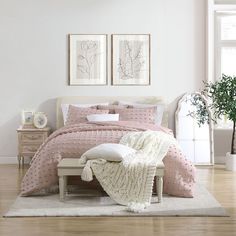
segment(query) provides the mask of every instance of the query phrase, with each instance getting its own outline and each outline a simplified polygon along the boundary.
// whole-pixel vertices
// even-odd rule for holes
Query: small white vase
[[[227,152],[226,155],[226,170],[235,171],[236,171],[236,154],[232,154],[229,152]]]

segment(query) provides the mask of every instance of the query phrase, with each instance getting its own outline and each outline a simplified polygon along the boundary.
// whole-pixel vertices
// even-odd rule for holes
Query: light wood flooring
[[[204,185],[226,209],[231,217],[69,217],[65,218],[61,217],[56,217],[8,218],[4,218],[0,217],[0,236],[16,235],[17,236],[29,236],[34,235],[47,236],[56,235],[54,236],[74,235],[89,236],[93,235],[100,236],[115,236],[119,235],[126,236],[147,236],[151,235],[160,236],[166,236],[170,235],[177,236],[193,236],[197,235],[216,236],[236,236],[236,173],[225,171],[223,166],[217,166],[213,167],[204,167],[198,168],[198,181]],[[0,165],[0,215],[3,215],[14,201],[19,191],[21,179],[26,170],[18,170],[17,165]]]

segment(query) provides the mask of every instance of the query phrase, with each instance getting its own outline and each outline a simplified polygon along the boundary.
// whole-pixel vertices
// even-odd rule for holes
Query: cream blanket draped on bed
[[[167,153],[171,144],[177,145],[177,143],[173,136],[159,131],[146,131],[144,132],[131,132],[124,135],[120,141],[120,144],[126,145],[137,150],[136,153],[129,156],[122,162],[110,162],[100,159],[86,161],[82,159],[79,161],[86,164],[82,175],[84,180],[91,181],[92,177],[90,167],[103,188],[111,198],[120,204],[127,205],[129,210],[137,212],[142,210],[150,204],[152,194],[153,182],[158,162],[161,162]]]

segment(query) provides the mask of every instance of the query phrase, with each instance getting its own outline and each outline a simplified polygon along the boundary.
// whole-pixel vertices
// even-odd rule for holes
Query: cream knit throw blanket
[[[81,176],[84,181],[92,181],[92,169],[95,176],[109,196],[118,203],[124,205],[128,205],[128,211],[139,212],[146,208],[150,203],[152,194],[153,182],[158,162],[161,162],[164,157],[167,153],[168,149],[171,144],[177,144],[173,136],[167,134],[159,131],[147,131],[143,132],[131,132],[123,136],[119,143],[137,149],[137,152],[128,157],[122,162],[110,162],[100,159],[85,161],[87,160],[80,160],[82,163],[86,161],[86,165]]]

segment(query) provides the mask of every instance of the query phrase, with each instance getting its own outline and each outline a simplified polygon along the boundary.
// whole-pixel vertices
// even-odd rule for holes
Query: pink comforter
[[[46,189],[58,183],[57,168],[58,162],[63,158],[78,158],[86,151],[92,147],[104,143],[118,143],[122,136],[128,132],[133,131],[153,130],[166,132],[172,135],[171,130],[153,125],[120,121],[118,122],[88,123],[66,126],[54,132],[39,149],[32,160],[31,165],[23,179],[21,187],[21,196],[28,196],[41,190]],[[171,146],[163,161],[165,165],[164,186],[164,193],[177,196],[188,197],[193,197],[193,189],[195,181],[195,168],[190,161],[185,158],[179,147]]]

